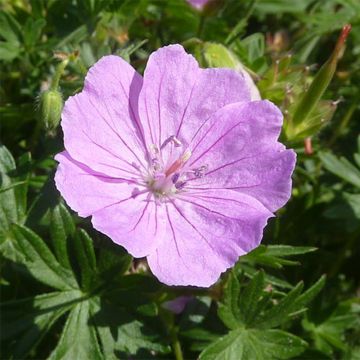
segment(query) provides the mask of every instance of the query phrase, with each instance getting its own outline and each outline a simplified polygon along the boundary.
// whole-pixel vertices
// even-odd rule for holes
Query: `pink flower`
[[[162,305],[162,307],[170,311],[175,314],[179,314],[183,312],[186,306],[190,301],[194,299],[194,297],[192,296],[181,296],[172,300],[164,302]]]
[[[210,0],[187,0],[188,3],[195,8],[199,10],[202,10],[205,6]]]
[[[243,75],[230,69],[200,69],[195,59],[179,45],[169,45],[153,53],[150,57],[143,77],[118,56],[104,56],[88,71],[83,92],[67,99],[62,115],[62,125],[66,150],[55,157],[59,164],[55,179],[57,187],[71,208],[83,217],[92,216],[93,226],[127,249],[135,257],[146,257],[151,270],[158,279],[168,285],[183,285],[208,286],[216,282],[222,272],[233,265],[237,259],[259,245],[266,222],[290,198],[291,176],[295,162],[295,154],[277,141],[282,125],[282,115],[278,108],[268,101],[250,101],[250,93]]]

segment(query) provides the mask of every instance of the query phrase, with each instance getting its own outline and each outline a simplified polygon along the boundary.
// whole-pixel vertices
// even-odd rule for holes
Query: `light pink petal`
[[[92,219],[92,223],[95,228],[110,237],[116,243],[126,248],[129,253],[135,257],[142,257],[146,256],[155,250],[162,241],[166,233],[166,223],[164,214],[165,208],[156,204],[147,193],[131,198],[124,199],[113,205],[100,210],[94,213]]]
[[[89,216],[98,210],[116,203],[121,199],[129,197],[136,185],[130,182],[128,183],[116,178],[112,178],[96,172],[84,165],[71,158],[68,152],[65,151],[58,154],[55,158],[59,163],[55,176],[55,181],[57,189],[59,190],[69,206],[81,216],[85,217]]]
[[[151,270],[158,279],[168,285],[191,285],[203,287],[208,287],[217,281],[221,273],[234,264],[240,256],[248,252],[258,246],[262,237],[263,229],[272,213],[253,197],[230,190],[219,190],[217,191],[205,191],[189,194],[184,193],[182,198],[166,204],[166,208],[169,228],[167,236],[154,253],[150,254],[147,259]]]
[[[92,223],[96,229],[107,235],[116,243],[125,247],[133,256],[140,257],[146,256],[157,247],[165,233],[164,208],[156,206],[154,202],[148,202],[148,191],[137,184],[123,181],[105,176],[72,159],[66,151],[57,155],[56,159],[59,163],[55,178],[56,185],[69,206],[81,216],[86,217],[92,215]]]
[[[220,110],[198,131],[191,144],[192,156],[188,163],[189,169],[207,165],[207,174],[201,179],[192,178],[188,183],[190,188],[197,189],[219,188],[237,190],[252,196],[262,203],[271,211],[275,211],[286,203],[290,196],[291,186],[291,177],[295,164],[296,154],[291,150],[286,150],[284,146],[277,142],[282,123],[282,115],[278,108],[270,102],[266,101],[256,101],[244,104],[235,104],[229,105]]]
[[[145,147],[143,137],[143,130],[138,119],[137,108],[138,97],[142,84],[142,78],[130,65],[119,57],[110,55],[103,57],[91,68],[86,76],[84,90],[66,101],[62,115],[62,126],[64,134],[64,141],[65,147],[70,154],[72,158],[87,165],[92,169],[101,173],[116,177],[130,178],[139,176],[137,168],[145,166]]]
[[[229,69],[200,69],[197,62],[192,55],[187,54],[181,45],[171,45],[159,49],[150,56],[144,75],[144,81],[139,100],[139,111],[145,131],[148,143],[160,146],[168,137],[175,135],[185,144],[190,140],[192,135],[200,125],[204,122],[215,112],[226,104],[250,100],[250,92],[242,74]]]

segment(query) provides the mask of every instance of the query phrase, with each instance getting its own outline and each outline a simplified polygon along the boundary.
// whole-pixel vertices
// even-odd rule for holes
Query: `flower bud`
[[[224,0],[187,0],[188,3],[197,10],[203,13],[204,16],[212,16],[216,14],[224,4]]]
[[[338,61],[342,55],[344,48],[345,41],[351,29],[351,25],[345,25],[343,28],[334,50],[327,62],[323,65],[315,76],[309,88],[302,97],[294,110],[293,116],[291,121],[288,125],[286,131],[288,139],[293,139],[299,137],[300,134],[306,135],[307,130],[312,128],[317,129],[321,124],[319,120],[323,122],[322,118],[318,116],[313,116],[325,91],[329,85],[335,73]]]
[[[42,92],[39,97],[39,118],[43,127],[47,130],[54,130],[58,125],[60,121],[63,104],[62,94],[57,90],[51,90],[51,89]]]
[[[201,55],[202,53],[202,61],[198,61],[206,67],[225,68],[230,68],[235,70],[243,75],[246,83],[250,91],[252,100],[257,100],[261,99],[259,91],[251,77],[248,72],[232,51],[228,49],[224,46],[220,44],[214,43],[206,42],[201,44],[202,48]],[[196,58],[198,56],[195,54]]]

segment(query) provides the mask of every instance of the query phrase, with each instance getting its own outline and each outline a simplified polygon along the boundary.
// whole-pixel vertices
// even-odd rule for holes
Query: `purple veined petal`
[[[93,213],[92,222],[93,226],[98,230],[111,238],[113,242],[126,248],[129,253],[135,257],[143,257],[153,252],[161,243],[166,234],[166,218],[164,214],[165,208],[155,203],[154,199],[150,195],[148,191],[132,197],[123,199],[114,204],[97,211]]]
[[[268,220],[273,214],[257,200],[245,194],[229,190],[210,190],[191,195],[184,194],[184,196],[166,204],[167,219],[169,227],[169,234],[155,251],[147,257],[150,269],[158,279],[168,285],[190,285],[202,287],[208,287],[215,283],[222,272],[234,265],[238,257],[247,253],[259,245],[263,234],[263,230]]]
[[[164,209],[156,205],[154,201],[149,201],[149,191],[134,181],[126,181],[116,178],[112,178],[96,172],[71,158],[67,151],[57,155],[56,159],[59,163],[55,178],[56,185],[69,206],[81,216],[86,217],[92,215],[92,223],[95,228],[108,236],[116,243],[125,247],[134,257],[142,257],[147,255],[157,247],[165,233]]]
[[[250,93],[243,74],[229,69],[200,69],[197,62],[193,56],[186,53],[181,45],[171,45],[159,49],[150,56],[144,75],[144,81],[139,100],[139,111],[145,131],[147,143],[154,144],[159,147],[170,136],[175,135],[184,143],[188,142],[197,128],[215,112],[227,104],[244,101],[250,101]]]
[[[138,118],[137,107],[138,98],[142,83],[142,78],[129,64],[119,57],[110,55],[102,58],[90,69],[86,77],[83,91],[67,100],[64,107],[61,124],[64,134],[64,141],[65,147],[73,159],[83,163],[95,171],[115,177],[129,178],[139,173],[137,169],[145,166],[145,160],[146,146],[144,142],[143,129]]]
[[[134,181],[125,181],[121,179],[109,177],[95,171],[71,158],[67,151],[58,154],[55,158],[59,163],[55,177],[56,186],[70,207],[77,212],[80,216],[85,217],[89,216],[98,210],[116,203],[121,199],[127,198],[131,195],[134,188],[139,185]]]
[[[191,144],[192,156],[189,162],[189,167],[198,167],[207,164],[207,172],[201,179],[193,178],[188,181],[190,189],[227,189],[236,190],[254,197],[263,204],[271,211],[275,211],[286,203],[290,197],[291,187],[291,175],[295,166],[296,154],[291,150],[286,150],[284,146],[277,142],[282,123],[282,115],[277,107],[268,101],[257,101],[248,103],[228,105],[220,110],[198,131]]]
[[[291,175],[295,166],[296,156],[292,150],[285,150],[280,143],[278,147],[270,148],[265,152],[253,157],[244,158],[228,166],[220,167],[209,171],[209,173],[202,178],[189,183],[188,190],[193,191],[212,189],[225,189],[238,191],[252,196],[260,201],[271,211],[275,211],[282,207],[290,198],[292,184]]]

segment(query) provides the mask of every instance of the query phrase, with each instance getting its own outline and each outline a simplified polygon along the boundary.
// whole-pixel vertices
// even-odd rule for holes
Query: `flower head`
[[[205,6],[210,0],[187,0],[188,3],[195,8],[199,10],[202,10]]]
[[[291,189],[291,176],[295,162],[295,154],[277,141],[282,124],[282,115],[278,108],[267,100],[251,101],[251,94],[243,74],[229,69],[200,69],[195,59],[179,45],[169,45],[153,53],[150,57],[143,77],[118,56],[104,56],[88,71],[83,91],[67,100],[62,115],[62,125],[66,150],[55,157],[59,164],[55,179],[57,187],[71,208],[83,217],[92,216],[93,226],[127,249],[135,257],[146,257],[151,270],[159,280],[169,285],[209,286],[217,281],[221,273],[234,264],[238,258],[258,246],[267,221],[279,207],[283,206],[289,198]]]
[[[192,296],[181,296],[172,300],[164,302],[162,305],[162,307],[166,309],[175,314],[179,314],[183,312],[187,304],[193,300],[195,298]]]

